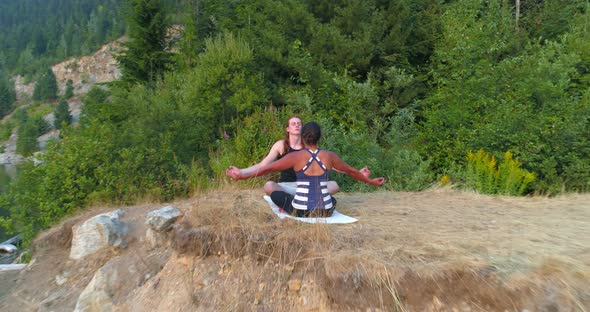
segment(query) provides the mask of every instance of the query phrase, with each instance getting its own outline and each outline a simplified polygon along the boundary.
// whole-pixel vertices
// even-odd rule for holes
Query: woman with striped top
[[[229,176],[239,175],[248,176],[252,175],[262,167],[282,158],[287,154],[301,150],[303,147],[301,136],[302,121],[298,116],[293,116],[288,119],[285,129],[285,138],[276,142],[272,147],[268,154],[263,160],[256,164],[246,168],[240,169],[234,166],[230,166],[226,173]],[[271,195],[275,191],[284,191],[294,195],[296,184],[296,175],[292,168],[282,170],[279,180],[279,184],[273,181],[267,181],[264,186],[264,190],[267,195]],[[331,195],[339,191],[339,185],[334,181],[328,181],[328,189]],[[360,170],[367,170],[366,167]]]
[[[275,204],[287,212],[298,217],[323,216],[330,216],[335,206],[335,201],[328,190],[328,171],[335,170],[348,175],[356,179],[375,186],[381,186],[385,181],[384,177],[370,179],[367,171],[363,172],[357,170],[341,160],[339,156],[332,152],[319,149],[318,144],[321,134],[321,130],[318,124],[314,122],[310,122],[303,127],[301,134],[305,149],[290,153],[278,160],[262,167],[258,170],[250,174],[243,174],[239,170],[227,173],[234,179],[245,179],[291,168],[295,171],[297,178],[296,195],[292,195],[282,191],[275,191],[271,193],[271,198]]]

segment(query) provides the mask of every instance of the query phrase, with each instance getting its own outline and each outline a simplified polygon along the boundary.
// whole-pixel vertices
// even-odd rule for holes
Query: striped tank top
[[[311,155],[305,167],[296,172],[297,182],[296,193],[291,205],[296,209],[304,210],[325,209],[329,209],[333,207],[333,201],[328,191],[327,185],[328,181],[328,171],[317,155],[320,150],[319,148],[315,151],[305,148]],[[309,176],[305,174],[305,172],[315,160],[325,172],[319,176]]]

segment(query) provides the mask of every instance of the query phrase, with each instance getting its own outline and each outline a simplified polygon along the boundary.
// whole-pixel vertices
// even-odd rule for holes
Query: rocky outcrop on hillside
[[[60,95],[65,91],[67,80],[73,80],[74,94],[78,95],[86,93],[94,84],[113,81],[120,78],[121,72],[114,57],[118,53],[123,49],[121,43],[127,41],[128,37],[122,37],[117,40],[104,45],[97,51],[90,55],[79,57],[73,57],[65,61],[51,67],[57,79]],[[23,100],[30,99],[34,90],[34,82],[27,83],[22,76],[14,76],[16,94],[18,100]]]
[[[14,77],[15,89],[17,101],[22,101],[31,98],[34,90],[35,83],[33,82],[28,83],[26,82],[24,77],[22,76],[16,76]]]
[[[13,165],[18,164],[26,158],[17,153],[16,148],[17,150],[18,129],[15,128],[7,141],[0,143],[0,165],[12,164]],[[49,141],[59,139],[60,130],[54,128],[54,113],[52,112],[44,116],[44,118],[48,123],[52,129],[37,138],[38,146],[40,151],[44,151],[46,148]],[[67,101],[72,117],[72,122],[78,122],[80,117],[82,103],[79,98],[74,97]]]
[[[106,44],[93,54],[86,56],[78,57],[74,57],[53,66],[52,69],[56,77],[60,95],[65,92],[66,84],[68,80],[72,80],[74,89],[74,94],[79,96],[88,92],[95,84],[113,81],[120,78],[121,72],[117,66],[117,62],[114,57],[123,49],[121,43],[127,41],[127,37],[122,37],[116,41]],[[0,164],[12,164],[21,162],[24,158],[16,153],[16,142],[17,138],[15,130],[8,140],[1,145],[0,152]],[[27,83],[22,75],[14,77],[16,95],[19,101],[25,101],[31,98],[34,90],[35,82]],[[82,104],[79,97],[74,97],[68,100],[69,108],[73,118],[72,121],[77,122],[79,118]],[[39,148],[44,150],[48,140],[57,138],[59,134],[58,130],[54,129],[38,138]],[[44,117],[49,124],[53,126],[53,112]]]
[[[11,134],[9,138],[5,143],[0,145],[2,149],[2,153],[0,153],[0,165],[11,164],[16,164],[22,161],[24,158],[16,152],[17,131],[14,129]]]
[[[114,57],[122,48],[121,43],[127,40],[126,36],[107,44],[102,47],[96,52],[89,56],[77,57],[71,58],[61,63],[54,65],[52,69],[56,76],[60,92],[64,93],[67,81],[72,79],[74,88],[74,94],[82,94],[87,92],[94,84],[108,82],[118,79],[121,75],[121,71],[117,66],[117,62]]]

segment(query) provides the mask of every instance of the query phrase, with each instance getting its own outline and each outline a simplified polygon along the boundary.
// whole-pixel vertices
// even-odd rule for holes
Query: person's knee
[[[270,195],[275,191],[280,190],[280,188],[277,183],[276,183],[272,181],[267,181],[264,186],[264,190],[265,194]]]
[[[277,191],[273,191],[268,195],[272,198],[271,199],[277,206],[282,207],[286,198],[284,192]]]
[[[329,181],[327,187],[328,185],[328,190],[330,194],[330,195],[334,195],[335,193],[339,192],[339,185],[334,181]]]

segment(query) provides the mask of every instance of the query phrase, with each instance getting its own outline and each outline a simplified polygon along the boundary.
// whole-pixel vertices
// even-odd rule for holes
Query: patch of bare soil
[[[360,219],[357,223],[346,225],[303,224],[292,220],[280,220],[270,211],[259,190],[237,190],[228,188],[198,195],[190,199],[173,203],[186,214],[170,232],[160,237],[162,242],[158,248],[150,247],[145,236],[145,213],[163,206],[156,203],[125,208],[124,220],[132,227],[128,249],[102,253],[77,262],[68,259],[72,224],[109,209],[101,208],[71,219],[37,238],[33,263],[20,273],[9,275],[1,273],[0,311],[51,311],[72,310],[78,297],[97,269],[109,260],[116,259],[119,266],[134,270],[120,270],[130,282],[120,286],[112,296],[114,311],[446,311],[590,311],[590,195],[571,195],[554,198],[528,198],[494,197],[454,191],[430,191],[417,193],[389,192],[338,194],[338,211]],[[149,267],[150,274],[143,274],[142,267]]]

